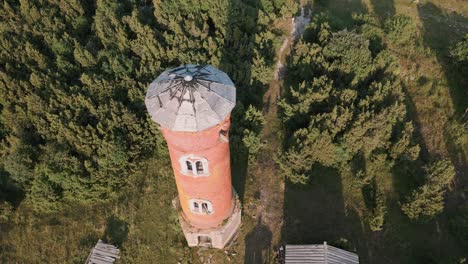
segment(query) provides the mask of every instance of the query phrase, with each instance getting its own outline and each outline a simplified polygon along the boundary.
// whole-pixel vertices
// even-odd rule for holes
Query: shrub
[[[405,45],[413,43],[416,38],[416,34],[417,30],[416,25],[412,18],[408,16],[404,15],[397,15],[388,19],[387,19],[384,25],[385,32],[387,33],[389,38],[393,43],[401,45]]]
[[[369,226],[372,231],[378,231],[382,230],[384,224],[385,216],[387,212],[385,203],[383,195],[377,192],[375,204],[375,208],[373,209],[372,213],[369,218]]]
[[[1,202],[0,203],[0,223],[4,223],[9,221],[12,215],[13,211],[13,206],[9,203],[5,201]]]
[[[425,219],[430,219],[441,213],[444,208],[444,197],[447,187],[453,179],[455,175],[455,171],[453,166],[449,160],[441,160],[433,164],[433,165],[426,169],[428,174],[426,183],[412,193],[408,199],[408,201],[401,206],[402,211],[412,220]]]
[[[452,48],[450,52],[451,57],[455,59],[456,62],[461,63],[467,64],[468,62],[468,34],[466,34],[462,40],[455,44]]]
[[[248,150],[248,161],[249,165],[252,165],[256,160],[257,156],[262,148],[264,147],[264,145],[260,140],[258,134],[254,132],[247,129],[244,131],[244,135],[242,139],[243,144],[245,145]]]

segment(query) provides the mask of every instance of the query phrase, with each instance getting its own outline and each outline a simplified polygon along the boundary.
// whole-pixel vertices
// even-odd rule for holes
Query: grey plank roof
[[[285,264],[342,264],[359,264],[359,258],[357,254],[350,252],[328,245],[325,241],[324,244],[302,245],[286,245],[285,250]]]
[[[105,243],[101,240],[99,240],[93,249],[92,249],[90,254],[87,259],[86,264],[111,264],[115,262],[116,260],[120,258],[120,250],[114,246]]]
[[[145,103],[152,120],[164,127],[176,131],[196,132],[204,130],[218,124],[227,117],[235,105],[236,99],[236,89],[233,83],[227,74],[209,65],[193,65],[191,64],[178,67],[164,72],[150,84],[146,94]]]

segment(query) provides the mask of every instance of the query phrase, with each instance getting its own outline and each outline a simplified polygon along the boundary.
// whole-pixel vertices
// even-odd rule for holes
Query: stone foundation
[[[229,218],[223,221],[221,225],[215,228],[203,229],[199,229],[190,225],[185,219],[181,210],[178,197],[173,200],[173,204],[179,213],[179,221],[189,247],[204,246],[221,249],[228,245],[237,233],[241,223],[241,205],[237,194],[233,189],[233,212]]]

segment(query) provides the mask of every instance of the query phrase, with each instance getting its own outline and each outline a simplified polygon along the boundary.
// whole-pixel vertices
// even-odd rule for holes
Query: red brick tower
[[[185,65],[162,73],[156,80],[151,83],[148,89],[145,101],[149,113],[154,121],[161,125],[162,132],[167,142],[176,181],[179,196],[175,203],[180,213],[179,219],[185,236],[190,246],[207,245],[217,248],[222,248],[232,239],[239,227],[241,218],[240,205],[231,183],[230,154],[229,150],[228,133],[230,125],[230,113],[235,104],[236,93],[234,84],[226,74],[209,65]]]

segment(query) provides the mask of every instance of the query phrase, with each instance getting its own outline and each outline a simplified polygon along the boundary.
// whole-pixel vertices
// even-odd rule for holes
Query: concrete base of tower
[[[233,190],[233,211],[230,217],[223,221],[221,225],[215,228],[199,229],[190,225],[184,218],[180,209],[178,196],[173,201],[173,205],[179,212],[179,221],[185,237],[190,247],[204,246],[221,249],[227,246],[233,239],[236,235],[240,227],[241,221],[241,205],[237,193]]]

